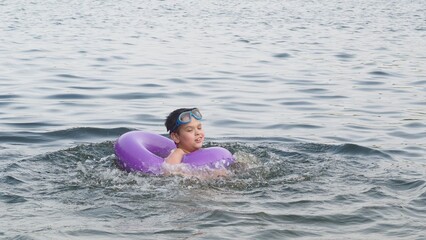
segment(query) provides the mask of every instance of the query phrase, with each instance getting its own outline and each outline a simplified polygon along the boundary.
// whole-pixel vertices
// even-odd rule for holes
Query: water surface
[[[422,1],[283,1],[143,1],[0,1],[0,195],[0,236],[9,239],[306,239],[425,239],[426,159],[426,80],[425,7]],[[230,170],[230,177],[206,178],[171,176],[165,177],[122,172],[114,164],[113,142],[123,133],[138,129],[166,135],[163,119],[175,108],[199,106],[205,118],[203,122],[207,137],[206,146],[221,146],[231,150],[239,163]]]

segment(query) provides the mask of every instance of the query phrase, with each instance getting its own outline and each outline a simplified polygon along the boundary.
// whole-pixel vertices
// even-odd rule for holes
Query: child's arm
[[[184,150],[180,148],[176,148],[165,160],[166,163],[171,164],[177,164],[181,163],[182,159],[185,154]]]

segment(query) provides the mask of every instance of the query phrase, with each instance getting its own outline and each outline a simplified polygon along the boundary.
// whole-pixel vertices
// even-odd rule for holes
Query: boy
[[[201,148],[203,144],[205,135],[200,121],[202,118],[200,111],[196,108],[180,108],[170,113],[166,119],[165,124],[166,128],[169,133],[171,138],[175,143],[177,148],[171,152],[171,153],[165,160],[166,163],[171,164],[180,164],[185,154],[193,152]]]

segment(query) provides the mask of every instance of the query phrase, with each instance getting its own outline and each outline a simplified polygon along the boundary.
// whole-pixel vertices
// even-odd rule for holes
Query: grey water
[[[426,239],[426,4],[419,0],[341,1],[292,0],[198,1],[122,1],[0,0],[0,238],[5,239]],[[172,176],[156,176],[124,172],[116,168],[113,143],[121,134],[136,129],[167,135],[162,121],[175,108],[198,106],[204,115],[203,123],[206,133],[206,146],[220,146],[229,149],[238,161],[227,177],[207,178]]]

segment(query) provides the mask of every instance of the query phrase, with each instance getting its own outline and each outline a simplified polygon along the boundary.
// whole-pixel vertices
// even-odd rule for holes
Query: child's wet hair
[[[177,120],[180,114],[187,111],[190,111],[197,108],[193,107],[195,108],[180,108],[175,110],[168,115],[166,119],[164,125],[165,123],[166,128],[170,135],[172,133],[171,130],[176,126]],[[178,132],[176,131],[180,128],[178,127],[172,132]]]

